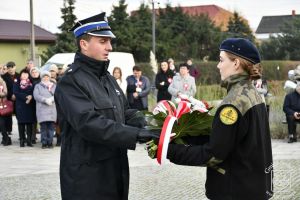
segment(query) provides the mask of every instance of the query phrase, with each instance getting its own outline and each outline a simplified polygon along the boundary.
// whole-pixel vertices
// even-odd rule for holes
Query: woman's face
[[[217,67],[220,70],[221,80],[224,80],[230,76],[237,73],[236,66],[237,63],[235,61],[231,61],[227,55],[225,51],[221,51],[220,54],[220,59],[218,64]]]
[[[166,62],[162,62],[161,64],[161,68],[163,72],[166,72],[168,69],[168,63]]]
[[[32,70],[31,72],[31,76],[34,78],[38,78],[39,76],[39,72],[36,70]]]
[[[42,80],[43,82],[47,82],[50,81],[50,77],[48,75],[44,75],[46,76],[43,76]]]
[[[114,69],[113,75],[115,79],[120,79],[121,77],[121,75],[120,70],[116,69],[115,71]]]

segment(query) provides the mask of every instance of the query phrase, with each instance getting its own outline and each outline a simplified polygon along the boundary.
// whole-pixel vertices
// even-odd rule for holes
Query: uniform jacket
[[[57,120],[57,114],[55,102],[51,105],[49,105],[46,103],[46,99],[49,98],[53,98],[54,101],[54,94],[56,88],[56,84],[53,84],[53,85],[49,91],[47,86],[42,82],[41,82],[37,84],[36,83],[33,94],[36,104],[36,115],[38,123],[49,121],[56,122]]]
[[[283,110],[287,116],[293,116],[295,112],[300,112],[300,94],[296,91],[290,92],[292,93],[287,94],[284,101]]]
[[[252,84],[248,79],[248,75],[235,75],[226,80],[227,84],[228,93],[217,110],[214,119],[212,126],[212,131],[209,142],[203,145],[192,145],[186,146],[182,145],[170,144],[168,152],[168,158],[176,164],[198,166],[207,166],[206,196],[210,199],[215,200],[265,200],[270,198],[273,194],[272,187],[272,157],[270,133],[266,108],[260,96]]]
[[[168,70],[165,72],[160,71],[156,76],[155,81],[155,85],[158,90],[157,97],[157,102],[161,101],[162,100],[171,100],[171,95],[168,91],[168,88],[171,82],[172,82],[173,76],[174,75],[172,71],[170,70]],[[162,85],[159,83],[164,82],[164,84]]]
[[[107,71],[109,61],[97,61],[78,52],[77,51],[74,62],[71,67],[60,80],[55,91],[55,99],[62,130],[62,145],[61,150],[60,173],[61,192],[63,200],[89,200],[100,199],[115,200],[128,198],[129,178],[129,170],[127,154],[127,149],[135,149],[137,134],[140,129],[125,125],[126,113],[128,106],[124,94],[114,79]]]
[[[187,75],[186,77],[182,77],[179,73],[178,75],[174,76],[172,82],[168,88],[168,92],[172,95],[172,100],[173,100],[177,97],[178,93],[179,92],[186,95],[190,96],[194,96],[196,93],[196,89],[195,80],[193,76]]]
[[[143,108],[147,108],[148,106],[148,94],[150,93],[151,85],[150,87],[150,82],[148,78],[144,76],[141,76],[140,81],[143,84],[140,86],[142,90],[138,95],[142,102],[143,106]],[[132,75],[131,75],[126,78],[127,84],[127,98],[129,103],[133,105],[134,101],[133,93],[136,92],[136,88],[137,88],[136,84],[137,82],[136,78]]]
[[[18,123],[32,123],[36,122],[35,105],[33,97],[33,89],[34,89],[32,84],[23,90],[20,86],[20,80],[19,80],[13,84],[13,93],[16,97],[15,105],[16,111],[16,116]],[[27,96],[31,94],[32,98],[29,104],[26,104],[26,96]]]

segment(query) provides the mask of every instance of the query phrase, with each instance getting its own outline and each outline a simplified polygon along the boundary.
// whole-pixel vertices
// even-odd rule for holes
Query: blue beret
[[[220,51],[225,51],[233,54],[237,56],[245,59],[249,61],[254,64],[260,63],[260,55],[257,49],[249,40],[242,38],[230,38],[223,41],[220,46]]]
[[[72,30],[76,38],[84,34],[87,34],[97,36],[106,37],[115,38],[115,36],[111,31],[111,29],[108,23],[107,18],[105,15],[105,12],[104,12],[97,15],[78,21],[70,30],[71,32]]]

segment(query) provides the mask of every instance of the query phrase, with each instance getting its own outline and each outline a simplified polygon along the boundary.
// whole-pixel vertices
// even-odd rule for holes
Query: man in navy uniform
[[[109,63],[108,56],[110,51],[112,50],[111,41],[115,36],[112,32],[106,19],[105,13],[102,13],[77,22],[72,29],[76,38],[78,49],[75,56],[74,62],[61,79],[57,86],[55,94],[55,99],[62,130],[62,140],[60,170],[61,195],[63,200],[81,200],[110,199],[108,200],[128,199],[129,177],[129,169],[127,153],[127,149],[135,150],[136,142],[144,143],[154,138],[158,138],[159,134],[142,128],[144,125],[144,119],[137,110],[128,109],[128,104],[122,91],[115,80],[107,70]]]

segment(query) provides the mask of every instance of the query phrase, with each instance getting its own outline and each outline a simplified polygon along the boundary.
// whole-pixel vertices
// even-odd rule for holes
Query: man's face
[[[84,40],[80,40],[81,52],[85,55],[91,58],[101,61],[107,61],[108,59],[109,52],[112,51],[111,40],[111,38],[107,37],[102,37],[92,36],[89,41]]]
[[[7,68],[8,72],[10,75],[14,75],[16,70],[16,66],[12,67],[9,67]]]
[[[142,73],[141,71],[134,70],[133,73],[134,77],[139,79],[141,77]]]
[[[34,68],[34,65],[33,61],[28,61],[27,63],[27,67],[26,67],[29,71],[33,66]]]
[[[50,70],[51,79],[52,78],[56,78],[57,76],[57,74],[55,70]]]

